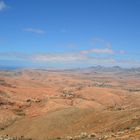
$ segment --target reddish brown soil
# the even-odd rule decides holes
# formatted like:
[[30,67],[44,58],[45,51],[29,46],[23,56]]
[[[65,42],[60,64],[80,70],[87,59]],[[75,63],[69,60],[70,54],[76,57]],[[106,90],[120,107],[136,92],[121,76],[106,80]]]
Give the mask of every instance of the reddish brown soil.
[[51,137],[66,136],[73,136],[77,135],[82,132],[91,133],[96,133],[99,135],[116,135],[115,138],[112,137],[107,139],[115,139],[117,137],[121,139],[129,139],[129,138],[133,139],[140,138],[140,130],[137,128],[140,127],[140,78],[139,73],[125,73],[101,72],[91,72],[89,73],[77,71],[54,71],[32,70],[21,70],[19,71],[0,71],[0,127],[1,129],[0,134],[6,134],[19,136],[23,135],[27,137],[30,137],[38,139],[43,139]]

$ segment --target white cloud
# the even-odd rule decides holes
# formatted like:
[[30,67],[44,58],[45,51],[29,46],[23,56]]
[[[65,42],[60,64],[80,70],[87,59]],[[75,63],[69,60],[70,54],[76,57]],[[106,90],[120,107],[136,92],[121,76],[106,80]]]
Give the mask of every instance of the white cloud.
[[112,43],[102,39],[98,38],[93,38],[91,41],[91,42],[93,46],[93,48],[92,49],[84,50],[81,51],[81,54],[93,54],[91,53],[96,54],[106,54],[110,55],[115,54],[125,54],[125,51],[123,50],[113,50],[112,45]]
[[81,51],[82,54],[88,54],[92,53],[101,54],[114,54],[114,51],[110,48],[93,48],[95,49],[85,50]]
[[125,54],[125,51],[123,50],[113,50],[112,45],[112,43],[100,38],[94,38],[91,40],[91,44],[92,44],[94,48],[93,49],[85,50],[81,51],[81,53],[88,54],[92,53],[101,54]]
[[40,34],[44,34],[45,32],[45,30],[34,28],[27,28],[23,29],[23,31],[28,32],[30,32]]
[[99,65],[112,66],[117,65],[125,67],[125,66],[128,67],[132,66],[140,67],[140,62],[139,60],[127,59],[118,59],[111,57],[93,57],[93,56],[91,57],[84,54],[76,53],[46,53],[47,54],[43,53],[45,54],[34,54],[30,56],[27,57],[28,60],[37,64],[55,64],[79,64],[79,63],[83,65],[83,67],[87,65],[91,66],[94,65]]
[[74,53],[64,53],[66,54],[62,53],[48,53],[44,54],[36,54],[32,56],[32,60],[34,61],[41,62],[68,62],[79,61],[83,61],[88,60],[88,57],[80,54]]
[[68,66],[69,65],[73,64],[78,65],[80,63],[84,67],[88,65],[90,66],[95,65],[108,65],[108,66],[110,65],[117,64],[116,60],[110,57],[92,57],[88,56],[78,53],[64,53],[66,54],[62,53],[48,53],[44,54],[34,54],[30,57],[30,61],[34,62],[32,63],[41,64],[45,64],[43,65],[48,64],[63,64]]
[[6,5],[4,2],[5,1],[0,1],[0,11],[4,10],[7,6]]
[[35,63],[49,63],[54,64],[52,63],[65,64],[76,64],[80,63],[84,65],[83,66],[88,64],[91,65],[99,64],[102,65],[111,65],[119,63],[113,58],[109,57],[92,57],[84,55],[77,53],[65,53],[67,54],[61,53],[47,53],[45,54],[34,54],[30,57],[30,61],[34,62]]
[[119,59],[111,57],[100,57],[102,56],[95,57],[91,56],[93,57],[84,54],[78,53],[44,53],[28,54],[12,52],[8,52],[10,53],[0,53],[0,58],[5,59],[10,58],[11,60],[13,59],[20,60],[24,60],[32,63],[45,65],[46,64],[65,64],[67,65],[71,64],[75,64],[77,65],[79,63],[83,65],[83,66],[90,65],[88,66],[97,65],[102,65],[111,66],[115,65],[124,66],[136,66],[140,67],[140,61],[135,59]]

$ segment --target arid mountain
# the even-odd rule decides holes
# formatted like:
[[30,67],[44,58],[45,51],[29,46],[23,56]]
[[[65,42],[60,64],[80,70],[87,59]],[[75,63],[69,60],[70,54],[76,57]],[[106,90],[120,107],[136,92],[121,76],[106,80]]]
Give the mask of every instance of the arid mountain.
[[50,138],[73,139],[107,139],[111,140],[116,139],[140,139],[140,72],[139,68],[131,69],[125,69],[118,67],[104,68],[106,67],[97,66],[99,67],[92,67],[87,69],[65,70],[33,70],[29,69],[1,70],[0,75],[0,135],[22,136],[39,140],[42,140]]

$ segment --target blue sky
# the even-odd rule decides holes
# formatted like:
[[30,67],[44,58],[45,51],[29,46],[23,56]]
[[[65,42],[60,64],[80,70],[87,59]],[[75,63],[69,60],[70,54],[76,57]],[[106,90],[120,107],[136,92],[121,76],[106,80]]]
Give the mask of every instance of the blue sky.
[[98,65],[110,66],[117,65],[125,67],[140,67],[140,0],[0,0],[0,66],[16,66],[39,67],[58,67],[62,68],[83,67]]

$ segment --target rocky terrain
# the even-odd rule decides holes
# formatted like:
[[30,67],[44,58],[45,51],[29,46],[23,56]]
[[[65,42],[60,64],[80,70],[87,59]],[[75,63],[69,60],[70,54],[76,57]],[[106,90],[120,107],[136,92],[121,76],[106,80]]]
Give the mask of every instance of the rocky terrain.
[[54,139],[71,140],[75,139],[92,140],[96,139],[105,140],[116,140],[114,139],[135,140],[140,139],[140,69],[123,69],[119,67],[106,68],[98,66],[99,67],[93,67],[86,69],[64,70],[45,70],[38,69],[36,70],[30,69],[0,70],[0,75],[0,140],[32,139],[35,140]]

